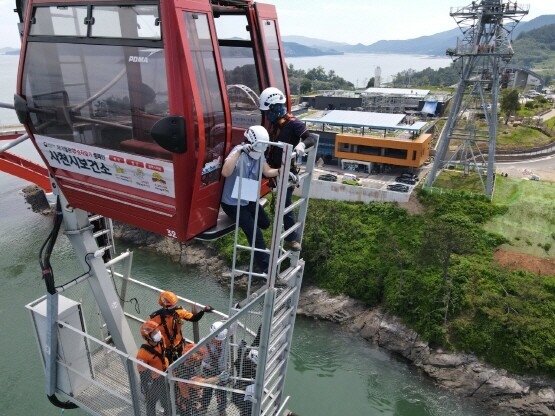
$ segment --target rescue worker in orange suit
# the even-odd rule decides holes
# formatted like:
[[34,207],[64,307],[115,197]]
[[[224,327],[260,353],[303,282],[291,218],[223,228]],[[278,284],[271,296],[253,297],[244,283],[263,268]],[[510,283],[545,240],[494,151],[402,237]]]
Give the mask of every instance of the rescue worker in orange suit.
[[[182,382],[178,382],[177,408],[180,416],[194,416],[200,414],[203,400],[203,387],[194,384],[190,384]],[[204,347],[186,359],[183,366],[178,371],[179,376],[184,379],[207,384],[216,384],[224,379],[228,377],[227,373],[212,377],[206,378],[200,376],[200,367],[202,360],[206,354],[206,348]],[[194,344],[188,344],[184,349],[184,355],[196,345]]]
[[[159,328],[159,324],[153,321],[146,321],[141,325],[140,332],[146,343],[141,346],[137,354],[137,360],[146,364],[162,372],[167,370],[169,363],[165,353],[165,349],[162,336]],[[138,364],[138,370],[140,378],[141,391],[145,396],[147,416],[156,416],[156,403],[159,401],[167,413],[171,408],[169,403],[165,380],[163,376]]]
[[170,363],[174,361],[182,355],[185,342],[182,333],[182,326],[184,321],[197,322],[202,318],[205,312],[211,312],[213,308],[207,305],[201,310],[194,314],[184,309],[180,306],[176,306],[179,298],[172,292],[168,291],[161,292],[158,300],[162,308],[149,315],[151,320],[159,324],[161,328],[161,332],[166,348],[166,353]]
[[[310,136],[306,124],[287,113],[286,99],[285,94],[277,88],[271,87],[262,91],[259,98],[259,108],[271,124],[270,135],[271,141],[276,142],[283,142],[292,145],[297,156],[301,157],[306,154],[305,149],[314,146],[315,142]],[[282,149],[274,146],[270,151],[267,160],[271,168],[277,169],[281,167],[282,161]],[[301,251],[298,232],[294,231],[288,235],[285,239],[289,249],[293,251]],[[290,228],[296,223],[294,211],[292,210],[283,216],[285,230]],[[286,196],[286,207],[291,205],[294,187],[290,186],[287,191]],[[294,161],[291,162],[291,173],[296,176],[298,171],[295,165]]]

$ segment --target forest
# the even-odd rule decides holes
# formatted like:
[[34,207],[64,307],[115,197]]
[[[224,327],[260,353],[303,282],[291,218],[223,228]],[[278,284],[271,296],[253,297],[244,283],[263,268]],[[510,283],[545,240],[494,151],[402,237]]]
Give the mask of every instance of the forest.
[[[303,241],[303,257],[306,261],[305,282],[317,285],[333,294],[343,294],[364,301],[369,308],[380,305],[400,318],[433,346],[453,351],[471,352],[490,364],[520,374],[555,376],[555,276],[541,276],[522,271],[505,270],[494,261],[493,254],[500,245],[507,242],[503,236],[486,231],[483,226],[488,220],[505,212],[507,207],[489,202],[485,197],[458,193],[432,194],[421,189],[417,195],[424,209],[423,215],[412,215],[397,205],[377,202],[366,204],[319,200],[311,200]],[[217,242],[222,255],[231,256],[233,240],[229,236]]]

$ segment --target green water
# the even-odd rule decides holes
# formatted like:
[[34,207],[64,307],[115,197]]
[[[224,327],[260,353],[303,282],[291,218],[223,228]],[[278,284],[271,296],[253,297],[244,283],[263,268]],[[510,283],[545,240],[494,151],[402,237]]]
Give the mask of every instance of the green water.
[[[436,387],[415,369],[335,325],[324,322],[298,318],[296,326],[286,385],[286,394],[292,396],[287,406],[302,416],[336,415],[361,416],[465,416],[484,415],[482,411]],[[0,310],[2,318],[2,336],[0,340],[0,371],[3,383],[3,393],[0,399],[0,415],[13,416],[46,415],[61,415],[62,411],[49,404],[44,393],[44,377],[28,312],[23,306],[44,294],[44,286],[40,278],[38,263],[38,250],[51,228],[51,220],[29,210],[19,190],[25,186],[25,182],[0,173],[0,271],[3,288],[0,292]],[[218,285],[212,277],[195,269],[184,269],[157,253],[135,249],[133,277],[160,287],[171,288],[184,295],[226,310],[228,299],[228,291]],[[61,281],[81,272],[63,235],[57,244],[52,260],[55,273]],[[80,416],[85,414],[79,410],[70,410],[62,414]],[[120,244],[117,251],[127,248]],[[151,311],[140,311],[144,316]]]

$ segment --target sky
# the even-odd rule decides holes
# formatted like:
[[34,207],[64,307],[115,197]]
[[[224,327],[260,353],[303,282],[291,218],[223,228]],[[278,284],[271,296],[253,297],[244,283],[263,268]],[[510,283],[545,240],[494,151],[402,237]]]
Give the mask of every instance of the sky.
[[[456,0],[289,0],[263,0],[276,6],[282,36],[287,35],[297,35],[352,44],[361,43],[368,45],[380,40],[410,39],[449,30],[457,27],[455,21],[449,15],[451,7],[469,5],[470,1]],[[17,27],[17,14],[13,12],[16,0],[0,0],[0,47],[19,47],[19,37]],[[529,14],[522,21],[528,21],[543,14],[555,14],[555,0],[530,0],[521,2],[530,6]]]

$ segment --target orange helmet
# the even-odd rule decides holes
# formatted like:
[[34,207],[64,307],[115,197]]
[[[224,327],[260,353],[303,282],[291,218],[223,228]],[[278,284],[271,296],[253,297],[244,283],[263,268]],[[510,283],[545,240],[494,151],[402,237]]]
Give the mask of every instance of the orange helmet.
[[140,329],[141,335],[144,339],[148,341],[151,340],[151,334],[157,329],[159,325],[157,322],[153,321],[147,321],[142,324]]
[[176,305],[178,301],[178,298],[173,292],[169,291],[164,291],[160,293],[159,300],[158,300],[160,305],[167,308],[170,308]]

